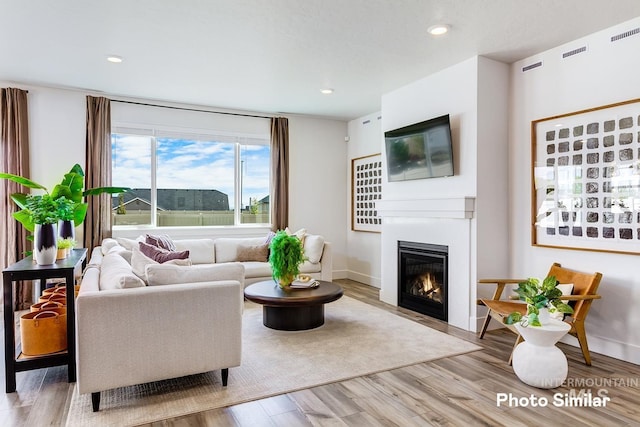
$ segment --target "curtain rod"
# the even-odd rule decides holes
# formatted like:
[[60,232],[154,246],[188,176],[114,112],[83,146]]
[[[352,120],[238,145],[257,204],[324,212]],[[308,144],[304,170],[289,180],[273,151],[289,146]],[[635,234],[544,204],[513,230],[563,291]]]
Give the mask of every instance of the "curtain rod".
[[236,116],[258,118],[270,119],[275,117],[273,116],[266,116],[247,114],[240,113],[224,112],[182,107],[170,106],[130,101],[111,99],[112,102],[117,102],[131,104],[136,105],[156,107],[173,109],[180,110],[209,113],[216,114]]

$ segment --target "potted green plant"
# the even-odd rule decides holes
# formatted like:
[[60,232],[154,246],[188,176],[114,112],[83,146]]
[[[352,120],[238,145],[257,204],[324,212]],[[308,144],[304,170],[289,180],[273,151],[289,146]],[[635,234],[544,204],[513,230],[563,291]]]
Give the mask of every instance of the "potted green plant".
[[[54,200],[64,198],[74,204],[65,207],[60,219],[64,221],[73,221],[72,229],[81,224],[85,219],[88,206],[84,199],[86,196],[95,195],[106,193],[113,194],[122,193],[130,190],[130,188],[124,187],[100,187],[84,190],[84,173],[82,168],[79,164],[75,164],[68,173],[64,175],[62,181],[54,187],[50,193],[44,186],[22,176],[5,173],[0,173],[0,178],[8,179],[31,189],[42,190]],[[33,232],[35,223],[31,220],[31,216],[27,210],[26,203],[28,195],[23,193],[13,193],[11,198],[22,210],[13,214],[14,218],[20,222],[29,231]],[[67,235],[61,237],[72,237]]]
[[[75,227],[76,209],[79,203],[70,200],[63,196],[57,200],[65,200],[68,202],[60,206],[59,211],[58,232],[58,236],[60,240],[70,239],[75,240]],[[84,211],[86,216],[86,208]]]
[[289,287],[299,273],[299,266],[305,260],[302,242],[294,235],[290,235],[281,229],[275,234],[270,243],[270,247],[269,262],[271,266],[273,278],[281,288],[285,289]]
[[69,254],[70,250],[74,248],[76,244],[75,240],[70,238],[58,238],[57,243],[57,255],[56,259],[62,259],[66,258]]
[[69,201],[64,197],[57,199],[52,198],[48,193],[43,195],[27,195],[25,198],[24,209],[21,211],[25,217],[33,226],[34,254],[34,258],[38,264],[43,265],[54,264],[57,253],[57,224],[60,217],[60,211],[69,207]]
[[529,278],[524,282],[519,283],[518,288],[514,291],[518,294],[519,299],[527,303],[527,312],[525,316],[518,312],[512,313],[504,319],[504,323],[509,324],[513,324],[520,322],[522,326],[543,326],[540,318],[543,313],[548,310],[548,312],[573,313],[573,308],[561,300],[562,291],[557,288],[558,282],[554,276],[550,276],[545,278],[542,282],[536,278]]

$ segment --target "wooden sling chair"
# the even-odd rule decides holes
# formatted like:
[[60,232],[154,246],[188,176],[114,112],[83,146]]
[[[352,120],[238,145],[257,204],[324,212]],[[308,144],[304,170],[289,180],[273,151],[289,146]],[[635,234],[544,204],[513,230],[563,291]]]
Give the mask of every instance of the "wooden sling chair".
[[[564,295],[561,299],[568,302],[573,308],[574,312],[570,315],[566,315],[564,319],[572,328],[567,332],[578,339],[586,365],[591,366],[591,359],[588,347],[585,329],[585,320],[593,300],[602,298],[596,293],[603,274],[597,272],[592,274],[584,273],[564,268],[558,263],[554,263],[551,267],[547,276],[555,276],[557,281],[561,284],[573,284],[573,290],[571,295]],[[509,314],[517,311],[524,315],[528,311],[524,302],[505,299],[502,295],[507,284],[517,284],[527,279],[483,279],[478,282],[482,285],[495,284],[496,288],[493,297],[489,299],[478,299],[478,305],[484,305],[489,308],[478,338],[483,338],[491,319],[495,319],[515,333],[517,337],[514,348],[523,340],[513,325],[504,325],[503,321]],[[508,363],[511,364],[511,356]]]

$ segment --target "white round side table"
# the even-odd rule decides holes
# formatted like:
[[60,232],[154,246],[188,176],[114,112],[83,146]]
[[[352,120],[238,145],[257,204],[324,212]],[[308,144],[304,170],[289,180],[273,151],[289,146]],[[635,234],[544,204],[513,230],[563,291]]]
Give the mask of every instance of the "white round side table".
[[567,377],[568,371],[568,363],[565,354],[554,344],[570,330],[570,325],[559,320],[551,319],[541,327],[529,326],[525,327],[517,323],[515,327],[525,340],[514,349],[512,360],[512,365],[515,373],[521,381],[533,387],[549,389],[559,387]]

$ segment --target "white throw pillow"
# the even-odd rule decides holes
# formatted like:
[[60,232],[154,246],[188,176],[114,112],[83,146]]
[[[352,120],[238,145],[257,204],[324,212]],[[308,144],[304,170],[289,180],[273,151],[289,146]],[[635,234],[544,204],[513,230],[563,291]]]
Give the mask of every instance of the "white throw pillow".
[[173,240],[177,251],[182,251],[189,250],[189,256],[193,264],[211,264],[215,262],[215,247],[213,239],[203,238],[205,239],[191,239]]
[[121,256],[117,253],[111,253],[104,256],[100,268],[100,290],[120,289],[125,288],[144,287],[145,285],[144,281],[142,280],[133,273],[131,265]]
[[124,247],[125,249],[129,250],[133,250],[133,248],[138,246],[138,242],[142,241],[143,243],[145,240],[145,236],[141,235],[142,236],[138,236],[136,239],[132,239],[121,237],[117,237],[116,239],[117,243]]
[[289,235],[295,235],[303,244],[307,234],[306,228],[302,228],[294,232],[291,232],[289,228],[287,226],[284,231]]
[[304,240],[304,254],[308,259],[308,261],[314,264],[320,262],[322,256],[324,245],[324,237],[319,235],[311,235],[307,234]]
[[171,265],[163,264],[155,264],[147,266],[146,274],[149,286],[163,285],[226,280],[239,280],[244,288],[244,266],[239,263],[232,263],[201,265],[195,265],[190,267]]
[[[574,285],[575,284],[558,284],[557,287],[562,293],[562,295],[571,295],[573,291]],[[562,320],[564,319],[564,313],[556,311],[552,312],[550,312],[550,316],[555,319]],[[569,303],[570,301],[561,299],[561,301],[565,303]]]

